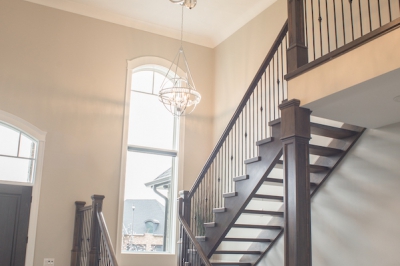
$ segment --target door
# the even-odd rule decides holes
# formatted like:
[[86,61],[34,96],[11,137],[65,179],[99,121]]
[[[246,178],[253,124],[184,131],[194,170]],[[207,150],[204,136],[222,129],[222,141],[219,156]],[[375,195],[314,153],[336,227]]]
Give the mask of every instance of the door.
[[32,187],[28,186],[20,186],[0,184],[0,254],[1,266],[24,266],[25,264],[26,247],[28,239],[28,232],[30,208],[31,203]]

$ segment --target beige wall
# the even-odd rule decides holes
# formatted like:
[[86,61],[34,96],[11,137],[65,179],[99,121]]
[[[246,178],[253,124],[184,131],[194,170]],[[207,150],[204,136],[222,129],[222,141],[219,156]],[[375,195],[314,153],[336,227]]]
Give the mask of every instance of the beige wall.
[[[312,199],[312,243],[313,265],[318,266],[336,266],[340,265],[351,266],[398,265],[400,260],[398,239],[400,234],[400,228],[398,224],[400,217],[400,209],[397,204],[400,200],[400,166],[398,162],[400,155],[400,122],[377,129],[367,130],[361,138]],[[277,266],[283,265],[283,241],[282,237],[269,253],[260,265]]]
[[[41,192],[34,265],[43,265],[43,258],[55,258],[57,266],[69,266],[72,243],[74,200],[86,200],[90,205],[90,194],[105,194],[104,211],[108,227],[115,245],[117,230],[117,218],[119,195],[120,163],[127,60],[142,56],[156,56],[172,60],[179,47],[179,41],[168,38],[37,5],[19,0],[0,0],[0,109],[20,117],[47,132]],[[212,132],[213,98],[213,50],[192,44],[185,44],[185,49],[196,86],[204,98],[192,116],[186,117],[186,126],[185,153],[187,157],[195,156],[196,160],[185,160],[184,171],[185,182],[184,187],[188,190],[211,150],[211,137],[205,132]],[[121,260],[121,265],[154,265],[154,261],[150,261],[148,255],[139,255]],[[158,265],[175,265],[176,261],[174,256],[161,255],[154,259],[164,262]]]
[[215,93],[214,91],[215,101],[214,134],[214,144],[218,141],[222,133],[232,116],[255,75],[287,18],[286,0],[279,0],[236,32],[215,48]]

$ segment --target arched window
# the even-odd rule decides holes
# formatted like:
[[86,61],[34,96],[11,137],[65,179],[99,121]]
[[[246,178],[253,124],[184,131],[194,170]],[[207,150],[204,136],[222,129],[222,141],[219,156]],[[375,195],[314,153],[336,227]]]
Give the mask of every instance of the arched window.
[[35,176],[38,142],[25,133],[10,125],[0,122],[0,180],[4,181],[28,183],[32,184]]
[[25,265],[33,265],[38,214],[42,171],[45,145],[46,133],[28,122],[10,113],[0,110],[0,187],[4,186],[25,187],[32,187],[32,193],[30,213],[29,218],[28,241],[26,249],[26,254]]
[[[175,203],[178,158],[179,118],[172,115],[158,99],[158,94],[168,69],[157,65],[144,65],[133,69],[129,78],[130,85],[129,106],[129,125],[127,135],[124,200],[122,252],[136,252],[144,250],[134,250],[125,248],[136,244],[146,244],[146,252],[153,251],[160,252],[160,249],[151,248],[154,246],[162,246],[161,252],[172,252],[174,231],[173,220],[173,210]],[[146,233],[157,235],[151,239],[146,239]],[[158,223],[154,223],[155,219]]]

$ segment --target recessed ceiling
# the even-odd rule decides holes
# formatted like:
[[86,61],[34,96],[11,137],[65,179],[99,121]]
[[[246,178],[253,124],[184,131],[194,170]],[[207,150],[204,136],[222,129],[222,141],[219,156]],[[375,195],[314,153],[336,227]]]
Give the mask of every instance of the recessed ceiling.
[[[170,2],[169,0],[27,0],[27,1],[78,14],[114,23],[150,32],[161,35],[178,39],[180,38],[181,15],[181,6]],[[190,42],[213,48],[267,8],[278,0],[198,0],[197,6],[191,10],[185,8],[184,13],[184,40]]]

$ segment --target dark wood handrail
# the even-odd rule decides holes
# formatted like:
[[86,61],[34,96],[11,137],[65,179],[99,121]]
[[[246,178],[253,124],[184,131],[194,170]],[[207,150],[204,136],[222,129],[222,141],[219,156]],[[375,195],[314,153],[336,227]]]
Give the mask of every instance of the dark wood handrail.
[[252,94],[263,74],[266,68],[269,64],[274,56],[281,43],[285,37],[288,30],[288,22],[287,20],[282,28],[268,53],[247,90],[239,105],[236,110],[234,114],[212,152],[190,191],[188,197],[190,199],[200,184],[203,178],[225,141],[236,122],[246,104],[246,103]]
[[114,250],[112,244],[107,227],[105,221],[104,216],[102,212],[98,212],[97,215],[99,226],[101,232],[105,238],[106,242],[105,244],[106,244],[107,251],[111,260],[112,265],[114,266],[118,266],[117,260],[116,259]]
[[208,258],[197,241],[194,235],[191,230],[189,225],[186,221],[182,213],[183,213],[183,198],[179,198],[178,201],[178,218],[183,228],[193,244],[200,257],[203,261],[205,265],[206,266],[212,266]]

